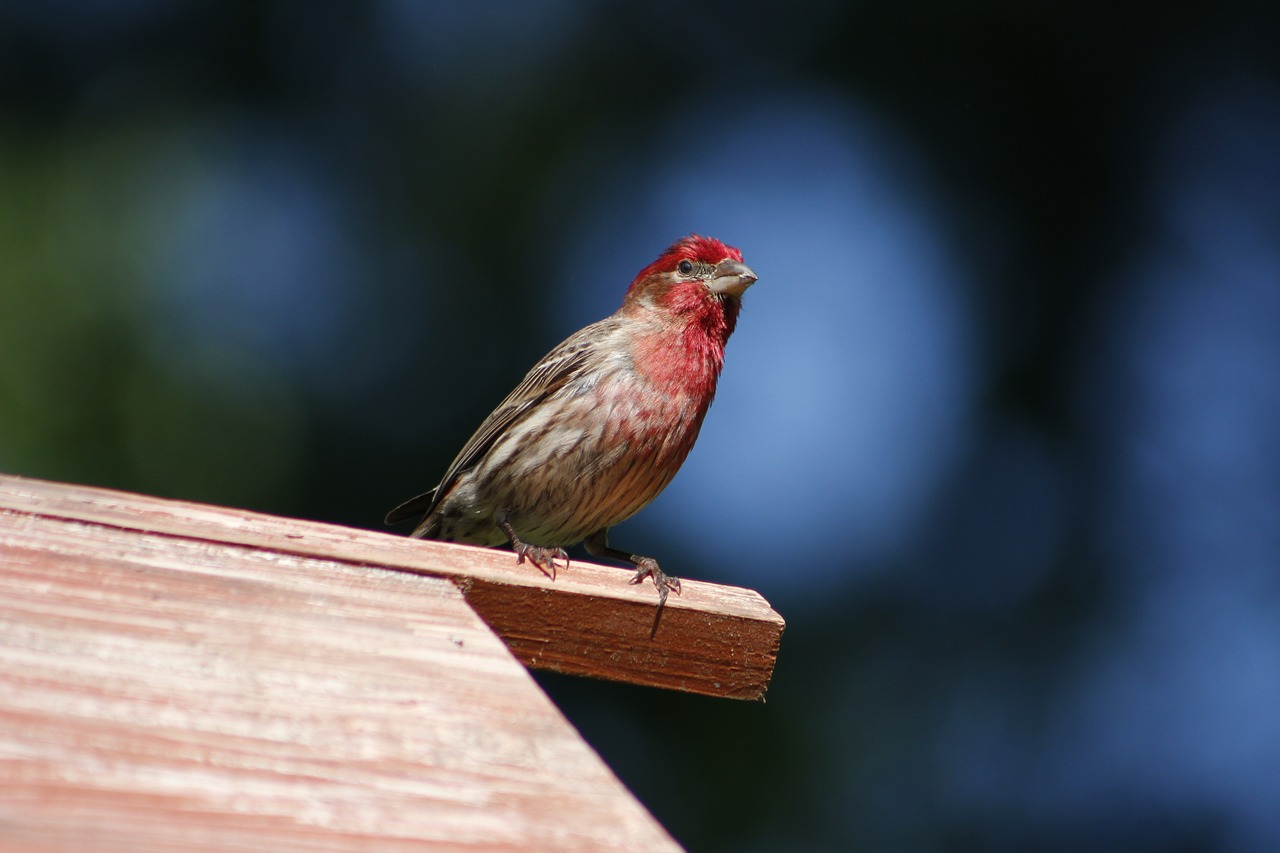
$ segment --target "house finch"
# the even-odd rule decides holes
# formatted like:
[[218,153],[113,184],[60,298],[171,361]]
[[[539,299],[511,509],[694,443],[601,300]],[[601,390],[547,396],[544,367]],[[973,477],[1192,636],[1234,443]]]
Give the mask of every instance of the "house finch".
[[757,279],[736,248],[696,235],[678,241],[634,278],[618,312],[575,333],[540,360],[467,442],[434,489],[399,505],[385,517],[388,524],[421,517],[411,536],[492,546],[510,542],[520,562],[529,560],[554,579],[557,559],[569,566],[565,547],[584,541],[590,555],[628,563],[637,569],[631,584],[651,578],[659,594],[659,616],[670,590],[680,593],[679,579],[665,574],[654,559],[608,546],[608,530],[645,507],[670,482],[694,444],[715,391],[727,341],[735,326],[744,291]]

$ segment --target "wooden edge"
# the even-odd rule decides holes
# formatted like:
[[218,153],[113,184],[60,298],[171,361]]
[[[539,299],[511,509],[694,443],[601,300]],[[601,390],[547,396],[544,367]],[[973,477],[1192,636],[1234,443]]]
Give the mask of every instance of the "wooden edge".
[[553,581],[529,564],[517,565],[511,552],[413,539],[383,533],[92,487],[58,483],[0,474],[0,508],[17,512],[87,522],[121,529],[253,547],[276,552],[338,560],[352,564],[433,575],[454,580],[472,606],[522,661],[531,667],[721,697],[762,700],[773,672],[785,622],[756,591],[686,579],[681,596],[672,595],[652,637],[657,598],[651,585],[631,586],[628,570],[576,561]]

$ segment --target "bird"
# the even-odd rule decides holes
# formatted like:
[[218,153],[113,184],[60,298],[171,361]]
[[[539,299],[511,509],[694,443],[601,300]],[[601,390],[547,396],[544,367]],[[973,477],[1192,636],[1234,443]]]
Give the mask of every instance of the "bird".
[[713,238],[693,234],[675,242],[633,278],[617,311],[569,336],[540,360],[469,438],[434,489],[403,502],[386,514],[387,525],[418,518],[412,537],[489,546],[510,545],[520,564],[529,561],[554,581],[558,561],[569,567],[567,548],[582,542],[589,555],[630,565],[636,570],[630,584],[651,580],[659,596],[654,632],[670,592],[681,593],[680,579],[664,573],[655,559],[610,546],[609,529],[639,512],[668,485],[693,447],[713,398],[723,366],[726,343],[736,327],[744,292],[758,279],[738,249]]

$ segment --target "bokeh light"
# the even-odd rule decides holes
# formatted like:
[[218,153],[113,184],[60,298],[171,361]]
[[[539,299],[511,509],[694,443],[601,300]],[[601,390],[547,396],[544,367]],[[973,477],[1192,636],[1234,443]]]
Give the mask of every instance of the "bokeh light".
[[[598,188],[566,253],[572,270],[610,270],[598,261],[601,246],[618,247],[636,270],[661,248],[639,241],[646,234],[708,233],[740,246],[761,280],[748,293],[715,403],[695,452],[659,502],[618,533],[642,540],[665,537],[703,571],[739,584],[770,587],[778,565],[793,566],[776,595],[828,596],[840,578],[871,570],[899,550],[969,437],[977,341],[969,322],[962,276],[932,215],[921,162],[865,110],[827,94],[786,90],[726,104],[723,133],[688,134],[679,118],[692,110],[690,103],[674,103],[642,172],[589,178]],[[567,278],[562,302],[575,327],[614,310],[628,278],[620,264],[614,283],[580,273]],[[701,92],[693,100],[722,100]]]

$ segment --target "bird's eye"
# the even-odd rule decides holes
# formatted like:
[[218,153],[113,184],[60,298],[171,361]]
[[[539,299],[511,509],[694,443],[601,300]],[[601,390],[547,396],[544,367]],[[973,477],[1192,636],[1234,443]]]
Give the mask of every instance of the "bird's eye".
[[693,264],[688,260],[682,260],[678,265],[678,271],[682,274],[688,276],[693,272]]

